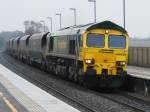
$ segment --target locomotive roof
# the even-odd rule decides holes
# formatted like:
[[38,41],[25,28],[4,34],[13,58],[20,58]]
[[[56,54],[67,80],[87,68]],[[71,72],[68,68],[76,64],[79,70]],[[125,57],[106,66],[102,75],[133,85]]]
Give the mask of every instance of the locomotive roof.
[[86,31],[94,29],[111,29],[119,31],[125,33],[127,33],[127,31],[122,27],[110,21],[102,21],[104,22],[95,23],[91,23],[83,25],[73,26],[60,29],[60,30],[56,33],[61,35],[66,34],[71,32],[73,34],[78,33],[76,32],[80,30],[80,34],[82,31]]
[[122,27],[110,21],[105,21],[103,22],[94,24],[87,28],[87,30],[96,29],[98,28],[103,29],[111,29],[121,31],[119,32],[127,33],[127,31]]

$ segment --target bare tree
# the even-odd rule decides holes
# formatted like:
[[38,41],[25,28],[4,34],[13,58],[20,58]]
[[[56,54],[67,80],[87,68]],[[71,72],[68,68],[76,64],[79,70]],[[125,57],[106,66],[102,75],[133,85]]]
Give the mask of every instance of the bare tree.
[[34,34],[35,33],[39,33],[44,32],[44,28],[46,33],[47,32],[49,31],[47,26],[44,26],[42,23],[33,21],[26,21],[24,22],[25,30],[25,34],[30,35]]
[[26,35],[21,31],[3,31],[5,32],[0,32],[0,48],[1,48],[5,47],[7,41],[12,38],[17,38],[15,37],[21,36],[19,37]]

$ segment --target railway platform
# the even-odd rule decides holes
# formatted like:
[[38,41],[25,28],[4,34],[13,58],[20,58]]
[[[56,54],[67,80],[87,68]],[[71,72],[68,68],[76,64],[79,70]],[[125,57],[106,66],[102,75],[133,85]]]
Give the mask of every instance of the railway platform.
[[36,86],[24,79],[19,76],[2,65],[0,63],[0,112],[78,112],[80,111],[76,109],[62,101],[53,96]]
[[0,112],[27,112],[27,110],[13,97],[4,86],[0,83]]
[[150,95],[150,68],[142,67],[132,66],[128,66],[128,69],[127,69],[129,77],[130,80],[128,80],[127,84],[130,89],[136,93],[138,93],[138,94],[146,96],[146,100],[147,98],[149,101]]
[[150,68],[140,67],[132,66],[128,66],[128,70],[127,68],[128,74],[132,77],[134,77],[144,79],[150,80]]

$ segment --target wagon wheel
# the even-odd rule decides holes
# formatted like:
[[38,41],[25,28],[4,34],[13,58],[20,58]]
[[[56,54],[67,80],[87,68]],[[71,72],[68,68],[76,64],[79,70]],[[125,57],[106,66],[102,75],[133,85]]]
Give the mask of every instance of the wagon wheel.
[[82,76],[78,76],[78,84],[82,86],[83,86],[84,81]]

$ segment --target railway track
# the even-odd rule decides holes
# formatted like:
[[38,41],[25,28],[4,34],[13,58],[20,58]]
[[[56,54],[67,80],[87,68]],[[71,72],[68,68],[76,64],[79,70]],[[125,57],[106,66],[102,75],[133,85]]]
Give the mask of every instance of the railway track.
[[80,108],[82,108],[87,112],[97,112],[97,110],[94,110],[88,107],[88,106],[81,103],[77,101],[76,101],[72,98],[67,96],[61,92],[49,86],[45,83],[42,82],[38,80],[33,79],[32,77],[27,77],[33,80],[35,82],[39,84],[37,85],[41,84],[40,85],[45,87],[49,90],[54,92],[59,95],[60,95],[66,99],[67,99],[73,103],[77,104]]
[[[125,106],[133,109],[134,110],[136,111],[134,112],[146,112],[146,111],[146,110],[138,106],[136,108],[134,104],[132,106],[131,102],[129,105],[128,103],[121,100],[122,99],[118,100],[120,99],[115,99],[115,94],[114,97],[107,95],[99,95],[110,100],[117,103],[121,104]],[[140,99],[140,102],[142,102],[144,101]],[[147,111],[147,112],[149,111],[147,109]],[[129,98],[129,97],[128,96],[128,98]],[[135,100],[135,99],[134,98],[134,100]],[[138,100],[139,100],[139,99],[138,98]],[[149,104],[150,104],[150,103],[149,102]]]
[[[56,94],[60,95],[66,99],[67,99],[73,103],[75,103],[76,104],[86,112],[99,112],[96,110],[92,110],[94,109],[89,108],[89,106],[83,104],[77,101],[76,101],[72,98],[67,96],[60,91],[55,89],[56,88],[50,87],[52,86],[46,85],[48,84],[41,81],[38,79],[32,78],[34,77],[27,75],[23,75],[25,74],[21,71],[18,72],[20,72],[22,76],[27,78],[31,81],[37,84],[38,84],[38,85],[43,87],[44,85],[44,88],[50,91],[52,91]],[[10,66],[10,64],[6,59],[7,64],[9,64]]]
[[[36,85],[41,86],[43,89],[43,87],[49,91],[53,91],[53,93],[58,95],[64,98],[69,100],[71,102],[77,105],[77,107],[80,107],[82,111],[89,112],[103,112],[103,110],[99,110],[93,109],[89,106],[85,104],[75,100],[73,99],[75,98],[69,97],[60,91],[58,89],[54,88],[46,83],[38,79],[35,79],[35,76],[33,79],[32,75],[30,76],[31,75],[26,75],[23,71],[17,68],[15,68],[15,66],[12,68],[16,70],[14,71],[16,71],[20,72],[20,76],[21,74],[23,78],[24,77],[28,79],[34,83],[36,83]],[[124,101],[117,98],[115,98],[119,96],[121,97],[121,99],[123,95],[120,96],[121,95],[119,94],[104,94],[93,91],[88,90],[91,91],[89,92],[96,95],[107,99],[114,102],[122,105],[126,107],[131,109],[132,111],[139,112],[145,112],[145,111],[149,112],[148,109],[149,108],[150,108],[149,106],[147,109],[145,106],[146,109],[138,107],[140,106],[136,104],[136,107],[134,102],[133,104],[133,106],[131,102],[129,103],[125,102],[127,101],[124,102]],[[11,66],[12,65],[8,60],[6,56],[2,56],[1,59],[2,57],[4,61],[5,59],[5,62]],[[138,99],[138,102],[143,103],[143,102],[145,103],[149,103]],[[124,96],[127,97],[129,96]],[[129,100],[128,97],[127,99]],[[131,99],[134,100],[136,99]]]

